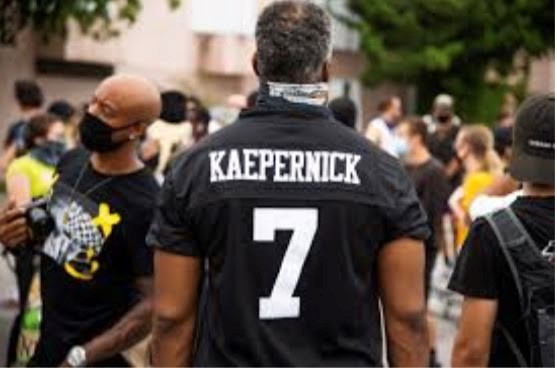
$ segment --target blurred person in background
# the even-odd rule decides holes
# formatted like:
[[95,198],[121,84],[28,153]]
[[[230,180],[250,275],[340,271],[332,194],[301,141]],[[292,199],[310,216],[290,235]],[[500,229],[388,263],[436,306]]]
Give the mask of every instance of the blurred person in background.
[[138,76],[117,75],[104,80],[98,87],[79,126],[81,140],[85,149],[76,149],[63,156],[57,167],[57,177],[47,208],[54,224],[45,241],[36,237],[36,224],[27,222],[24,210],[11,202],[0,213],[0,242],[13,249],[20,249],[31,242],[41,252],[41,277],[42,317],[39,342],[29,365],[34,366],[128,366],[121,353],[145,338],[150,331],[152,304],[152,250],[145,244],[145,236],[151,221],[159,188],[151,173],[139,159],[137,146],[148,125],[160,115],[160,94],[152,83]]
[[355,103],[348,97],[340,97],[331,101],[328,106],[332,113],[335,119],[343,124],[349,128],[355,129],[357,118],[357,111]]
[[142,152],[142,158],[150,167],[154,168],[154,173],[160,182],[172,157],[192,134],[192,125],[187,122],[186,113],[188,98],[181,91],[172,90],[161,93],[162,108],[160,118],[151,125],[147,130],[146,139],[142,144],[141,148]]
[[366,132],[366,137],[372,142],[388,153],[395,157],[399,157],[398,148],[399,150],[398,142],[394,133],[394,130],[398,121],[402,115],[402,104],[400,98],[395,96],[391,96],[381,101],[378,106],[379,116],[371,121],[368,126]]
[[[65,151],[64,135],[65,131],[63,122],[57,116],[46,114],[39,114],[31,118],[26,126],[24,137],[27,154],[15,159],[9,164],[6,174],[6,181],[7,197],[18,207],[22,208],[29,205],[31,201],[44,197],[49,193],[53,183],[56,165]],[[26,330],[22,328],[23,315],[29,306],[40,307],[40,299],[36,293],[30,293],[31,285],[38,269],[38,258],[30,247],[24,247],[14,251],[15,263],[15,271],[19,294],[19,314],[16,318],[13,325],[8,350],[8,364],[27,364],[27,361],[33,353],[35,342],[31,336],[26,336]],[[21,344],[25,345],[25,349],[15,348]],[[30,333],[38,333],[37,327]]]
[[502,110],[499,114],[495,123],[495,127],[509,128],[513,126],[514,124],[514,115],[512,111],[507,109],[506,110]]
[[257,91],[259,90],[254,90],[248,95],[247,100],[247,104],[246,108],[250,109],[251,108],[255,107],[258,97],[259,92]]
[[41,89],[36,82],[29,80],[17,80],[14,86],[14,96],[18,104],[20,111],[20,116],[18,120],[9,125],[7,135],[4,144],[3,151],[0,157],[0,169],[3,173],[11,161],[18,155],[24,152],[25,148],[24,135],[25,127],[29,119],[40,112],[44,101],[44,97]]
[[[409,118],[401,121],[397,127],[397,135],[402,141],[405,148],[402,153],[402,158],[404,165],[412,180],[419,199],[428,216],[428,224],[433,234],[425,242],[426,257],[425,262],[425,282],[426,300],[428,299],[431,287],[432,273],[439,250],[445,251],[445,237],[443,229],[443,217],[449,194],[449,185],[444,173],[443,165],[431,155],[426,144],[428,133],[426,124],[418,118]],[[436,330],[433,316],[429,316],[430,366],[438,366],[436,350]]]
[[457,137],[454,147],[458,157],[461,161],[464,168],[464,177],[462,185],[457,188],[450,197],[449,202],[450,207],[456,220],[456,237],[455,241],[458,248],[462,245],[467,235],[470,221],[469,212],[470,205],[477,196],[494,182],[496,177],[503,174],[503,166],[502,162],[494,149],[494,139],[492,133],[487,127],[480,125],[470,125],[462,128]]
[[[378,366],[383,364],[383,325],[386,332],[387,362],[394,366],[425,366],[428,361],[428,350],[424,284],[424,240],[429,234],[426,218],[409,178],[397,160],[354,131],[336,123],[327,107],[331,44],[331,21],[324,9],[309,1],[277,1],[265,8],[259,17],[256,28],[257,50],[253,57],[253,67],[260,80],[260,94],[255,109],[243,110],[238,121],[201,141],[176,159],[165,180],[155,219],[147,240],[155,248],[155,316],[151,349],[154,366],[179,366],[193,364],[201,366],[237,365],[288,366]],[[198,307],[203,275],[208,277],[207,308]],[[379,299],[383,307],[383,321],[379,308]]]
[[6,174],[7,194],[9,199],[14,201],[17,206],[25,206],[33,200],[47,195],[53,183],[55,168],[66,149],[65,136],[65,126],[61,119],[51,114],[38,114],[28,121],[24,136],[27,154],[12,161],[8,167]]
[[430,135],[428,138],[428,146],[431,154],[443,164],[447,178],[448,178],[452,189],[456,189],[462,183],[462,168],[458,158],[454,149],[454,144],[460,128],[460,120],[454,113],[454,102],[451,96],[444,94],[440,94],[435,98],[432,109],[432,114],[424,116],[423,121],[427,124]]
[[512,137],[513,131],[512,127],[495,127],[493,130],[494,142],[494,146],[495,150],[499,156],[503,163],[505,169],[507,169],[509,165],[511,159],[512,153]]
[[454,113],[454,102],[453,97],[447,94],[440,94],[435,97],[432,107],[431,114],[424,115],[423,120],[428,127],[429,133],[433,133],[442,126],[446,124],[457,127],[461,125],[461,119]]
[[449,285],[450,289],[464,295],[462,314],[452,356],[452,366],[535,367],[554,367],[555,339],[555,199],[554,189],[555,171],[555,104],[553,96],[537,95],[527,99],[518,110],[513,137],[513,154],[510,166],[510,175],[522,184],[524,194],[506,208],[477,219],[472,225]]
[[72,104],[65,100],[57,100],[50,104],[47,111],[61,119],[64,123],[65,127],[65,140],[67,148],[70,149],[77,147],[79,140],[78,125],[80,114],[78,114],[76,110]]
[[[190,147],[208,134],[209,134],[209,124],[211,121],[211,116],[207,108],[203,104],[200,99],[194,96],[192,96],[187,99],[186,106],[186,117],[188,122],[191,126],[191,133],[187,140],[184,140],[183,145],[185,150]],[[234,106],[243,106],[237,109],[244,109],[247,100],[245,96],[237,95],[233,95],[228,97],[228,102]]]

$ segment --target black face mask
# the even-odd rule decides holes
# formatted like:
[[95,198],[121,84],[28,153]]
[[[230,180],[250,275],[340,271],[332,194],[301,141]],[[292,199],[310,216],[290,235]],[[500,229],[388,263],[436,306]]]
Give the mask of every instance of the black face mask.
[[437,119],[438,121],[443,124],[447,123],[451,121],[451,116],[449,115],[441,115],[437,117]]
[[116,150],[124,144],[127,140],[116,142],[113,141],[112,137],[115,132],[128,128],[136,123],[120,128],[112,128],[101,119],[87,112],[86,111],[79,126],[79,130],[82,144],[88,150],[94,152],[104,153]]

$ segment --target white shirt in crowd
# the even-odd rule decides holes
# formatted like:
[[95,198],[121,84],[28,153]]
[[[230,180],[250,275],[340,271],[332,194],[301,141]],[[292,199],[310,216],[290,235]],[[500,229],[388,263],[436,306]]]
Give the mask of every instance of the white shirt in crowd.
[[386,121],[381,117],[379,117],[372,120],[369,124],[366,131],[366,137],[371,141],[376,144],[385,151],[392,155],[392,156],[397,157],[397,150],[396,143],[397,145],[396,137],[394,131],[390,129]]

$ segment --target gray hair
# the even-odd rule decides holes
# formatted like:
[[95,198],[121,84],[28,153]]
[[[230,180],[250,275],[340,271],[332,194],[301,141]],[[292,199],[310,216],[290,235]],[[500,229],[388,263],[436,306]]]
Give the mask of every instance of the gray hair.
[[276,2],[265,8],[259,17],[256,28],[257,56],[258,70],[261,78],[268,81],[292,83],[310,83],[318,81],[322,67],[331,54],[331,20],[325,11],[320,7],[308,1],[299,1],[288,0]]

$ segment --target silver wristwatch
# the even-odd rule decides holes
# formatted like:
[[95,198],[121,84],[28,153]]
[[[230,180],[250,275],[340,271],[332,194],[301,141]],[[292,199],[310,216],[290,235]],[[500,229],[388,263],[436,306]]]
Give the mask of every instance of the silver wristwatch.
[[85,367],[87,362],[86,357],[86,351],[84,347],[80,346],[74,346],[69,352],[66,359],[70,367]]

